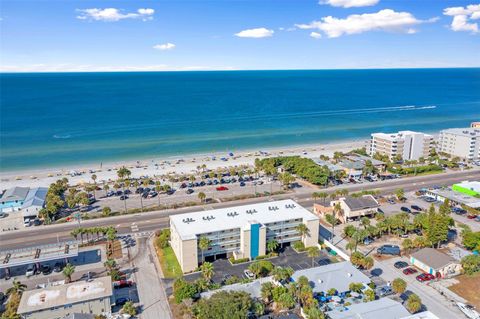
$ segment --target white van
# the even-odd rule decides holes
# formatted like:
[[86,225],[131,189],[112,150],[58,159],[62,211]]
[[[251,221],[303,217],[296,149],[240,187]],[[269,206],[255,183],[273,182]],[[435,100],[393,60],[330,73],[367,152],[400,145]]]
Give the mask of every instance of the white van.
[[24,227],[29,227],[31,226],[31,222],[30,218],[25,218],[24,221]]

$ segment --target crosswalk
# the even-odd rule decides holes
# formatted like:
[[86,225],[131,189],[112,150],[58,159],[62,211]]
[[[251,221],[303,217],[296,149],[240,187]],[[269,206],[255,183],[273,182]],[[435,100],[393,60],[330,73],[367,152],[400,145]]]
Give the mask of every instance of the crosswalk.
[[139,230],[138,225],[135,224],[137,223],[132,223],[131,227],[131,231],[134,232],[138,232]]

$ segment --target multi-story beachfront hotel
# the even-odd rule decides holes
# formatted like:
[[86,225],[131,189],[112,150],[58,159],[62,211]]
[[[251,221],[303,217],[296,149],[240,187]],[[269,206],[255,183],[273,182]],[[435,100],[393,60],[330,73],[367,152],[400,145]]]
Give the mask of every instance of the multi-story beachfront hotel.
[[472,160],[476,159],[480,159],[480,128],[470,127],[472,128],[456,128],[448,129],[440,131],[439,142],[439,151],[446,153],[453,156],[457,156],[461,158]]
[[390,134],[382,133],[375,133],[371,134],[370,153],[372,156],[376,153],[386,155],[391,159],[399,156],[403,160],[417,160],[421,157],[428,157],[430,151],[432,147],[433,137],[432,135],[410,131],[398,131],[400,132]]
[[[258,256],[265,255],[267,242],[273,239],[283,246],[296,241],[302,241],[306,247],[318,244],[319,218],[292,200],[282,200],[255,204],[176,215],[170,216],[171,245],[176,255],[183,272],[189,272],[195,270],[202,258],[202,252],[199,247],[199,239],[206,236],[210,241],[210,247],[203,252],[204,257],[224,258],[232,256],[236,259],[243,258],[254,259]],[[308,229],[308,235],[302,237],[296,228],[302,222]]]

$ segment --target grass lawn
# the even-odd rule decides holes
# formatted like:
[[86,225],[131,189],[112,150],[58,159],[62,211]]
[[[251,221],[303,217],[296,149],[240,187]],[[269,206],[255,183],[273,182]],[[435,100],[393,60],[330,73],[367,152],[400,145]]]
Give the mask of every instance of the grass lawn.
[[156,247],[158,258],[165,278],[174,278],[181,277],[183,274],[181,268],[173,251],[171,247],[162,248]]
[[450,290],[469,301],[473,305],[477,307],[477,309],[480,308],[480,295],[479,291],[480,283],[480,273],[470,276],[466,275],[462,275],[455,277],[459,282],[459,283],[449,287]]

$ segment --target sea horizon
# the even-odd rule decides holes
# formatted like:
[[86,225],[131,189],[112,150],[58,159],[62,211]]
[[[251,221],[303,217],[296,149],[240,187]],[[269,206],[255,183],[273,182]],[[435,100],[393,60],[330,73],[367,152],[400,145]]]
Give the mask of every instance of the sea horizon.
[[56,167],[72,167],[78,164],[161,158],[177,156],[319,144],[366,139],[374,132],[394,132],[400,130],[411,130],[432,133],[451,127],[467,127],[473,121],[480,119],[480,68],[406,68],[400,69],[262,70],[101,72],[1,73],[0,109],[2,114],[0,132],[2,151],[0,155],[0,172],[7,172]]

